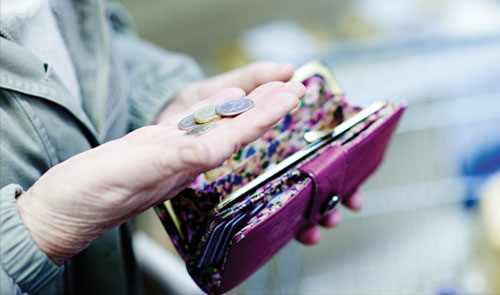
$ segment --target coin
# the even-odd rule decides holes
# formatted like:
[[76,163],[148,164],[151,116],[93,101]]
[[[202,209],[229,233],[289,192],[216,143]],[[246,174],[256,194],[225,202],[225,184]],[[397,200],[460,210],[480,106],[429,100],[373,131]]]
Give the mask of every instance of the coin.
[[215,126],[215,122],[210,122],[208,123],[199,125],[189,130],[184,134],[188,135],[199,135],[204,133],[214,128]]
[[244,112],[248,110],[254,106],[255,105],[253,101],[249,98],[236,98],[238,99],[233,99],[222,103],[218,105],[217,104],[216,111],[217,113],[223,116],[234,116]]
[[178,122],[178,125],[177,125],[180,130],[189,130],[198,125],[194,120],[194,116],[193,115],[189,115]]
[[193,117],[194,115],[194,120],[195,122],[200,124],[209,122],[214,121],[220,119],[220,115],[216,113],[216,107],[215,105],[212,105],[205,107],[198,110],[194,112]]

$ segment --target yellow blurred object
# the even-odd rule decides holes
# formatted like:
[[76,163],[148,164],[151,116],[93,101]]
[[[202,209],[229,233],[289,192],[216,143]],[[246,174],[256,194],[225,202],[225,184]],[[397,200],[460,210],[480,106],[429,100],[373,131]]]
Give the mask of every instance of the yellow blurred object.
[[213,54],[213,58],[216,72],[220,73],[229,71],[239,67],[241,67],[252,62],[251,58],[246,55],[240,46],[237,41],[233,41],[229,43],[215,47]]
[[150,237],[157,243],[163,247],[168,251],[177,255],[177,251],[172,243],[161,222],[157,215],[153,209],[149,209],[134,219],[134,229],[142,231],[146,233]]
[[496,174],[486,185],[482,196],[480,209],[482,230],[484,234],[480,252],[481,259],[482,264],[485,269],[488,282],[493,288],[495,293],[500,294],[500,174]]
[[341,40],[372,37],[377,35],[377,29],[372,25],[365,19],[355,11],[351,9],[347,9],[342,15],[337,28],[336,29],[336,39]]
[[[212,55],[214,67],[217,72],[225,72],[258,60],[267,60],[282,61],[293,62],[302,61],[305,57],[321,55],[324,48],[329,48],[333,41],[331,27],[310,22],[303,23],[296,21],[276,19],[271,21],[259,24],[251,27],[244,31],[236,38],[228,42],[221,44],[213,48]],[[255,46],[255,44],[263,44],[260,46]]]

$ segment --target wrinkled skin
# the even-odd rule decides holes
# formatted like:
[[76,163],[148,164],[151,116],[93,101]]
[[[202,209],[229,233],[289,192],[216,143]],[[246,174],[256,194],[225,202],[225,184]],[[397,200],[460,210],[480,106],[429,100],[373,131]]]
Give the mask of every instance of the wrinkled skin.
[[[242,147],[257,138],[294,108],[306,90],[301,83],[288,82],[294,70],[294,66],[288,64],[258,63],[190,85],[158,116],[157,124],[141,128],[123,137],[77,155],[48,170],[36,183],[16,200],[21,218],[39,247],[55,264],[61,264],[87,247],[94,239],[151,207],[174,196],[191,182],[198,175],[217,166]],[[237,117],[218,121],[216,128],[198,137],[185,136],[176,126],[178,121],[201,107],[244,96],[253,98],[255,107]],[[321,231],[315,226],[306,230],[296,238],[304,244],[315,244],[321,239]],[[337,210],[323,220],[321,224],[327,227],[336,226],[341,219]],[[356,210],[361,208],[362,199],[356,194],[345,200],[346,206]]]

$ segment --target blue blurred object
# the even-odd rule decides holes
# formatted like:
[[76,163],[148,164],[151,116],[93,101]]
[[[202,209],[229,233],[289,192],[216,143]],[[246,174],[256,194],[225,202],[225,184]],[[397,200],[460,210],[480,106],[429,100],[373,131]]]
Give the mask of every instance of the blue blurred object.
[[463,161],[461,169],[461,173],[467,180],[467,190],[464,202],[465,208],[475,208],[479,202],[480,192],[485,182],[491,175],[500,170],[500,141],[495,146],[482,149],[473,155],[470,161]]
[[441,286],[438,288],[437,289],[434,294],[439,295],[454,295],[463,294],[463,293],[459,291],[459,289],[451,285],[446,285],[448,286]]

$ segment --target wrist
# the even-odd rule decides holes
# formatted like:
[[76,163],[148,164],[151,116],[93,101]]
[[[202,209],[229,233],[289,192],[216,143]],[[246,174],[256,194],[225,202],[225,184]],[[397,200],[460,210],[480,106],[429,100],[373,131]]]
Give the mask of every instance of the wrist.
[[45,253],[49,259],[58,265],[62,264],[68,259],[72,257],[85,248],[90,244],[91,240],[87,242],[80,238],[76,239],[74,228],[70,227],[71,223],[62,221],[59,216],[50,210],[35,197],[31,189],[17,198],[17,205],[20,218],[24,225],[27,229],[35,243],[41,251]]

